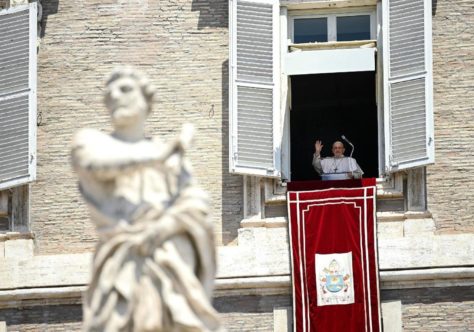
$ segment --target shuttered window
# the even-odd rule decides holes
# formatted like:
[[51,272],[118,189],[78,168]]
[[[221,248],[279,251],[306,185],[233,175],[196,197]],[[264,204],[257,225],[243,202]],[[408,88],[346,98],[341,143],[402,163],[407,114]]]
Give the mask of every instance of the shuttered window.
[[0,190],[6,188],[27,183],[35,179],[36,157],[36,71],[37,6],[35,2],[25,6],[20,6],[0,11]]
[[[280,70],[279,47],[279,30],[285,31],[285,27],[278,27],[279,4],[272,0],[230,0],[230,110],[230,171],[236,173],[275,177],[280,176],[282,135],[278,126],[283,115],[279,108],[280,98],[280,77],[287,79]],[[382,56],[383,72],[379,74],[383,79],[383,108],[383,119],[380,118],[379,129],[383,136],[380,142],[380,162],[385,166],[381,173],[387,173],[434,163],[432,56],[431,27],[431,0],[382,0],[381,11],[382,17],[378,40],[379,57]],[[286,69],[290,68],[286,61]]]
[[231,0],[230,5],[230,105],[230,171],[234,173],[247,174],[275,177],[280,175],[280,155],[278,146],[276,129],[279,100],[279,87],[278,30],[279,8],[278,1],[270,0]]
[[386,168],[389,172],[434,163],[432,83],[431,20],[431,0],[383,0],[383,39],[385,134],[386,158]]

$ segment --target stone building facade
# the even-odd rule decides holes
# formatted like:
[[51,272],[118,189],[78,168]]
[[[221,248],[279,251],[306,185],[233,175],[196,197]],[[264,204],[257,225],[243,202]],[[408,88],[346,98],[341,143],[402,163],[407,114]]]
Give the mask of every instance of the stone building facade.
[[[147,124],[148,134],[169,138],[175,136],[183,122],[191,122],[197,127],[197,136],[190,157],[197,180],[211,196],[212,218],[218,243],[218,272],[214,305],[220,311],[228,331],[286,331],[291,322],[291,285],[285,197],[286,188],[279,179],[231,174],[229,168],[229,3],[223,0],[82,0],[76,1],[42,0],[37,43],[37,77],[36,178],[34,182],[3,190],[2,231],[0,235],[0,331],[79,331],[81,318],[81,293],[87,285],[90,260],[97,236],[79,194],[69,158],[71,137],[78,128],[89,127],[109,131],[109,121],[101,99],[106,75],[117,65],[131,64],[146,72],[158,90],[153,112]],[[474,331],[474,195],[469,185],[474,179],[474,156],[472,151],[474,124],[473,99],[470,89],[474,81],[473,60],[474,41],[471,30],[474,19],[474,8],[468,0],[432,0],[435,163],[426,167],[400,172],[378,183],[378,221],[381,294],[385,331]],[[376,7],[377,0],[289,0],[280,2],[282,7],[297,10],[337,8],[347,6]],[[27,1],[0,1],[0,8],[26,5]]]

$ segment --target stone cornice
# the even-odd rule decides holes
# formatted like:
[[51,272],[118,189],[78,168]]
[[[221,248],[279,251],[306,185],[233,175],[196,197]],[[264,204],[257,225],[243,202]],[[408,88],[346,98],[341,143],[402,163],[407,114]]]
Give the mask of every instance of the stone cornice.
[[[392,289],[459,286],[474,285],[474,235],[470,234],[448,235],[379,239],[380,289]],[[285,228],[247,228],[239,230],[239,246],[219,247],[218,254],[219,269],[216,281],[216,296],[243,295],[291,294],[291,289],[287,235]],[[69,254],[0,259],[0,307],[32,306],[36,303],[43,304],[80,303],[80,297],[88,282],[92,253],[82,253],[80,254]]]
[[[474,286],[474,267],[448,267],[444,268],[389,271],[380,271],[380,290],[396,289],[465,286]],[[40,305],[50,305],[81,304],[82,293],[86,290],[87,285],[73,285],[61,287],[48,287],[17,289],[6,290],[0,291],[0,309],[26,307]],[[238,278],[217,278],[214,295],[215,297],[228,296],[256,295],[260,296],[282,294],[291,295],[291,279],[289,275],[279,276],[261,276]]]

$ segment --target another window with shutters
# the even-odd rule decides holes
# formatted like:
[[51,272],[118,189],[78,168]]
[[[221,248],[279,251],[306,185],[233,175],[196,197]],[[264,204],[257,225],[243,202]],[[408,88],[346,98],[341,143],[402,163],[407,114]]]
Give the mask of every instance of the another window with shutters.
[[279,99],[279,31],[278,27],[279,13],[279,3],[275,0],[230,0],[230,9],[230,89],[230,171],[234,173],[247,174],[274,177],[280,176],[280,146],[278,129]]
[[31,3],[24,6],[20,6],[0,11],[0,190],[17,186],[30,182],[35,179],[36,165],[36,71],[37,3]]
[[431,0],[383,0],[383,38],[385,135],[385,165],[388,172],[430,164],[434,162],[433,109],[432,64],[431,21]]
[[37,3],[33,3],[0,10],[0,231],[29,232],[29,188],[28,183],[34,180],[36,176],[36,72],[37,8]]

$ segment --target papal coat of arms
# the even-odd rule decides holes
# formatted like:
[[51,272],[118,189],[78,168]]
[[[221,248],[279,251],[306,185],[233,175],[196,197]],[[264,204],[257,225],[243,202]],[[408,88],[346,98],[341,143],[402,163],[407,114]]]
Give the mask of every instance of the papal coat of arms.
[[317,293],[317,300],[318,306],[328,305],[347,304],[354,303],[354,292],[352,266],[352,252],[337,254],[315,254]]

